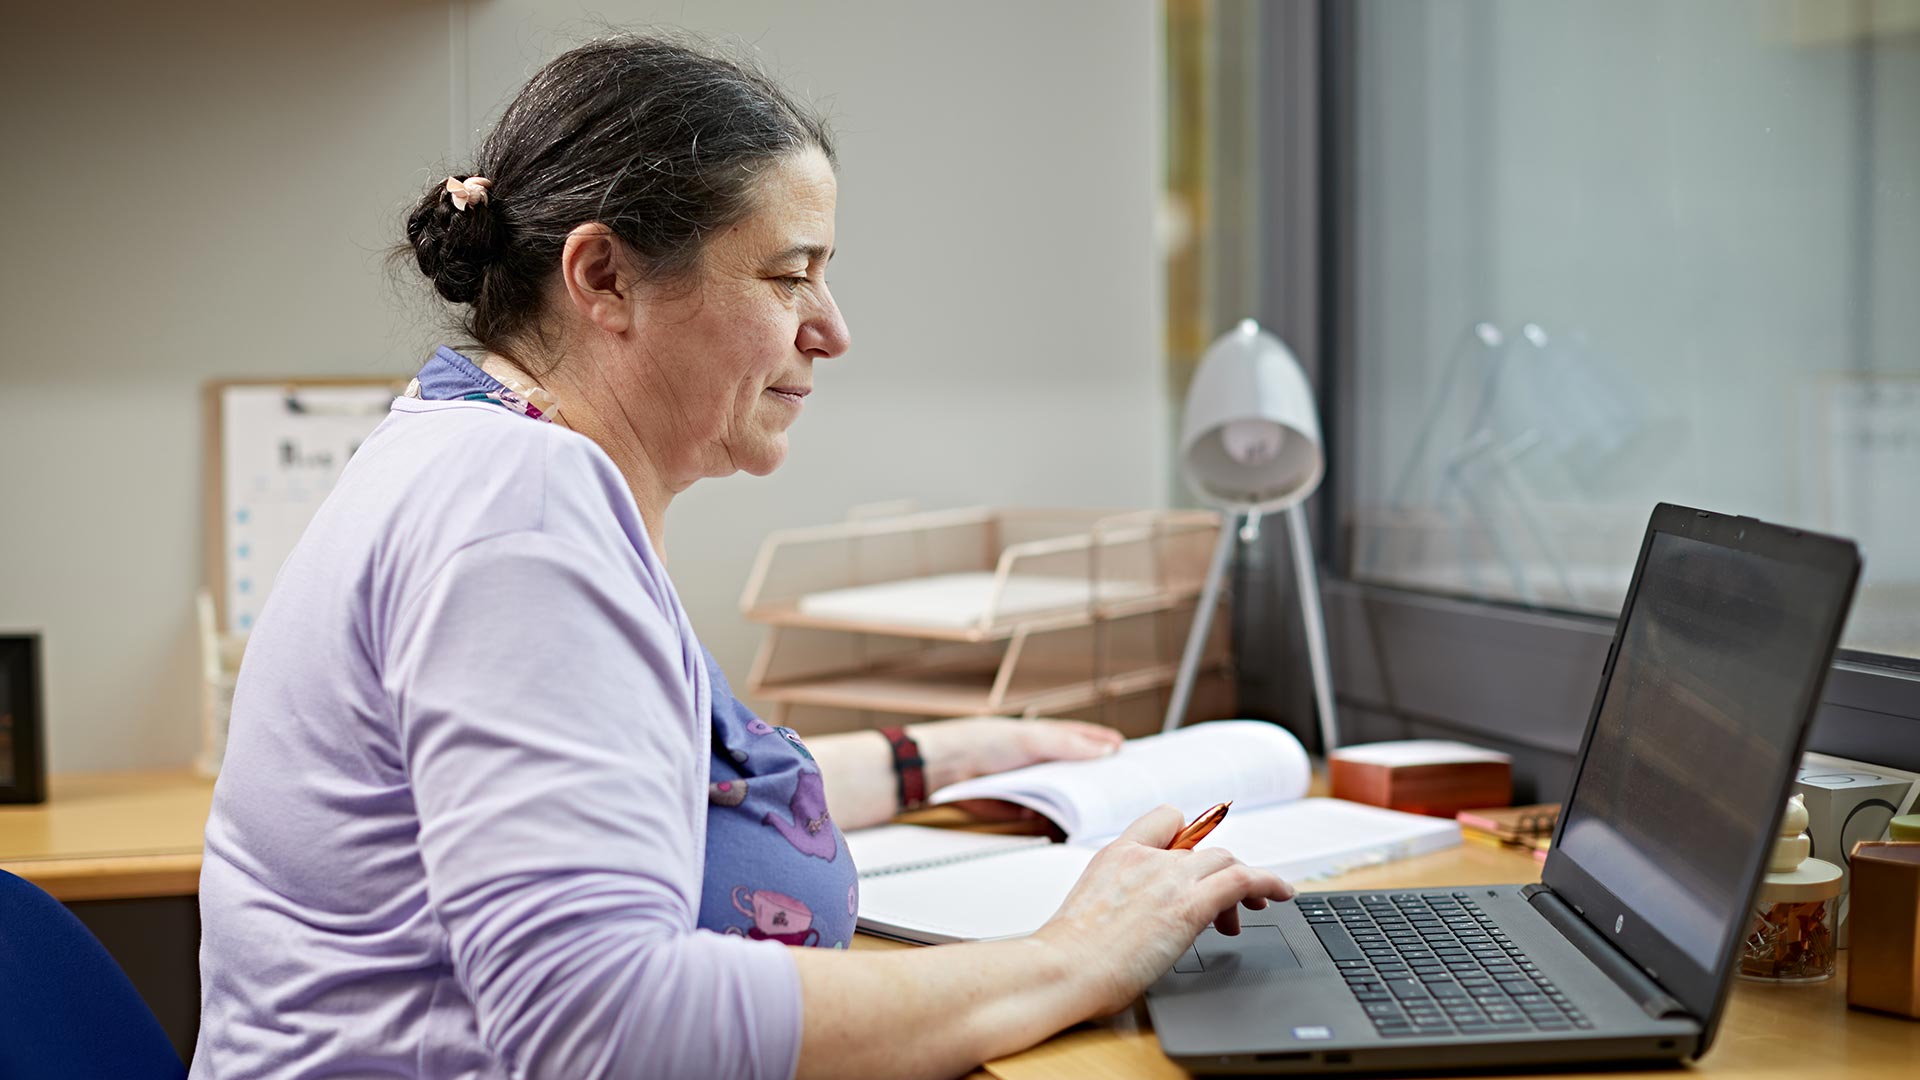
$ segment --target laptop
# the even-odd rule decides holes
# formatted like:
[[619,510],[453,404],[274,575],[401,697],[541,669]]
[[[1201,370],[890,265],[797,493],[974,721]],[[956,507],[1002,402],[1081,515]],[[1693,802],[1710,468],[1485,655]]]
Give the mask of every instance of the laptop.
[[1578,765],[1539,884],[1300,894],[1294,902],[1242,914],[1243,932],[1231,938],[1209,929],[1146,996],[1154,1028],[1167,1055],[1198,1074],[1364,1071],[1674,1061],[1704,1054],[1713,1039],[1752,902],[1860,572],[1859,551],[1848,540],[1662,503],[1651,516],[1582,743]]

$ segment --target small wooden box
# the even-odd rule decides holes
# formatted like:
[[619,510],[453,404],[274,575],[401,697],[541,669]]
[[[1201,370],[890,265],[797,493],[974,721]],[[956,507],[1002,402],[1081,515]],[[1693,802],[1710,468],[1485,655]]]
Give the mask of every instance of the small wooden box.
[[1920,1019],[1920,842],[1861,841],[1854,846],[1851,857],[1851,944],[1848,968],[1847,999],[1849,1006],[1876,1010]]
[[1506,755],[1463,744],[1442,741],[1420,740],[1367,744],[1335,750],[1329,757],[1330,790],[1334,797],[1413,813],[1452,818],[1461,810],[1509,805],[1511,801],[1511,762]]

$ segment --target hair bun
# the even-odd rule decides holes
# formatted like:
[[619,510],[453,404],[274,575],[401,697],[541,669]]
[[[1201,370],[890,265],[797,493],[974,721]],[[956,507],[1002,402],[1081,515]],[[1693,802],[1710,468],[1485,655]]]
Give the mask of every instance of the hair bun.
[[433,184],[407,220],[406,231],[421,272],[432,281],[438,294],[455,303],[471,303],[479,297],[487,271],[498,249],[499,224],[489,201],[472,202],[464,209],[457,209],[445,181]]

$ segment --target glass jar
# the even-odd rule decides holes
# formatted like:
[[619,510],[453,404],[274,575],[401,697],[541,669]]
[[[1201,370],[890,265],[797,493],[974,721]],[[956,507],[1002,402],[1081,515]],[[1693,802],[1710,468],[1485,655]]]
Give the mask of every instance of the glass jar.
[[1803,858],[1789,870],[1769,872],[1758,890],[1752,917],[1741,943],[1739,973],[1744,978],[1757,981],[1810,983],[1828,980],[1834,975],[1837,945],[1836,924],[1842,872],[1838,866],[1817,859]]
[[1830,979],[1835,972],[1836,946],[1835,924],[1837,896],[1821,900],[1791,901],[1757,904],[1741,947],[1739,974],[1749,980],[1780,982],[1816,982]]

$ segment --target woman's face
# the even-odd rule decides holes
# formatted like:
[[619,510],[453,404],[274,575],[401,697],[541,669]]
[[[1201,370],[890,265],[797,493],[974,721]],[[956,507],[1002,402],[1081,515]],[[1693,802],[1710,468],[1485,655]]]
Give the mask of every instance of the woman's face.
[[677,486],[739,471],[763,476],[777,468],[787,452],[786,433],[812,389],[814,360],[842,355],[850,345],[848,329],[826,286],[825,269],[834,247],[835,177],[823,153],[811,148],[779,160],[763,176],[756,212],[709,242],[694,279],[642,290],[638,297],[627,368],[638,384],[623,389],[640,441]]

